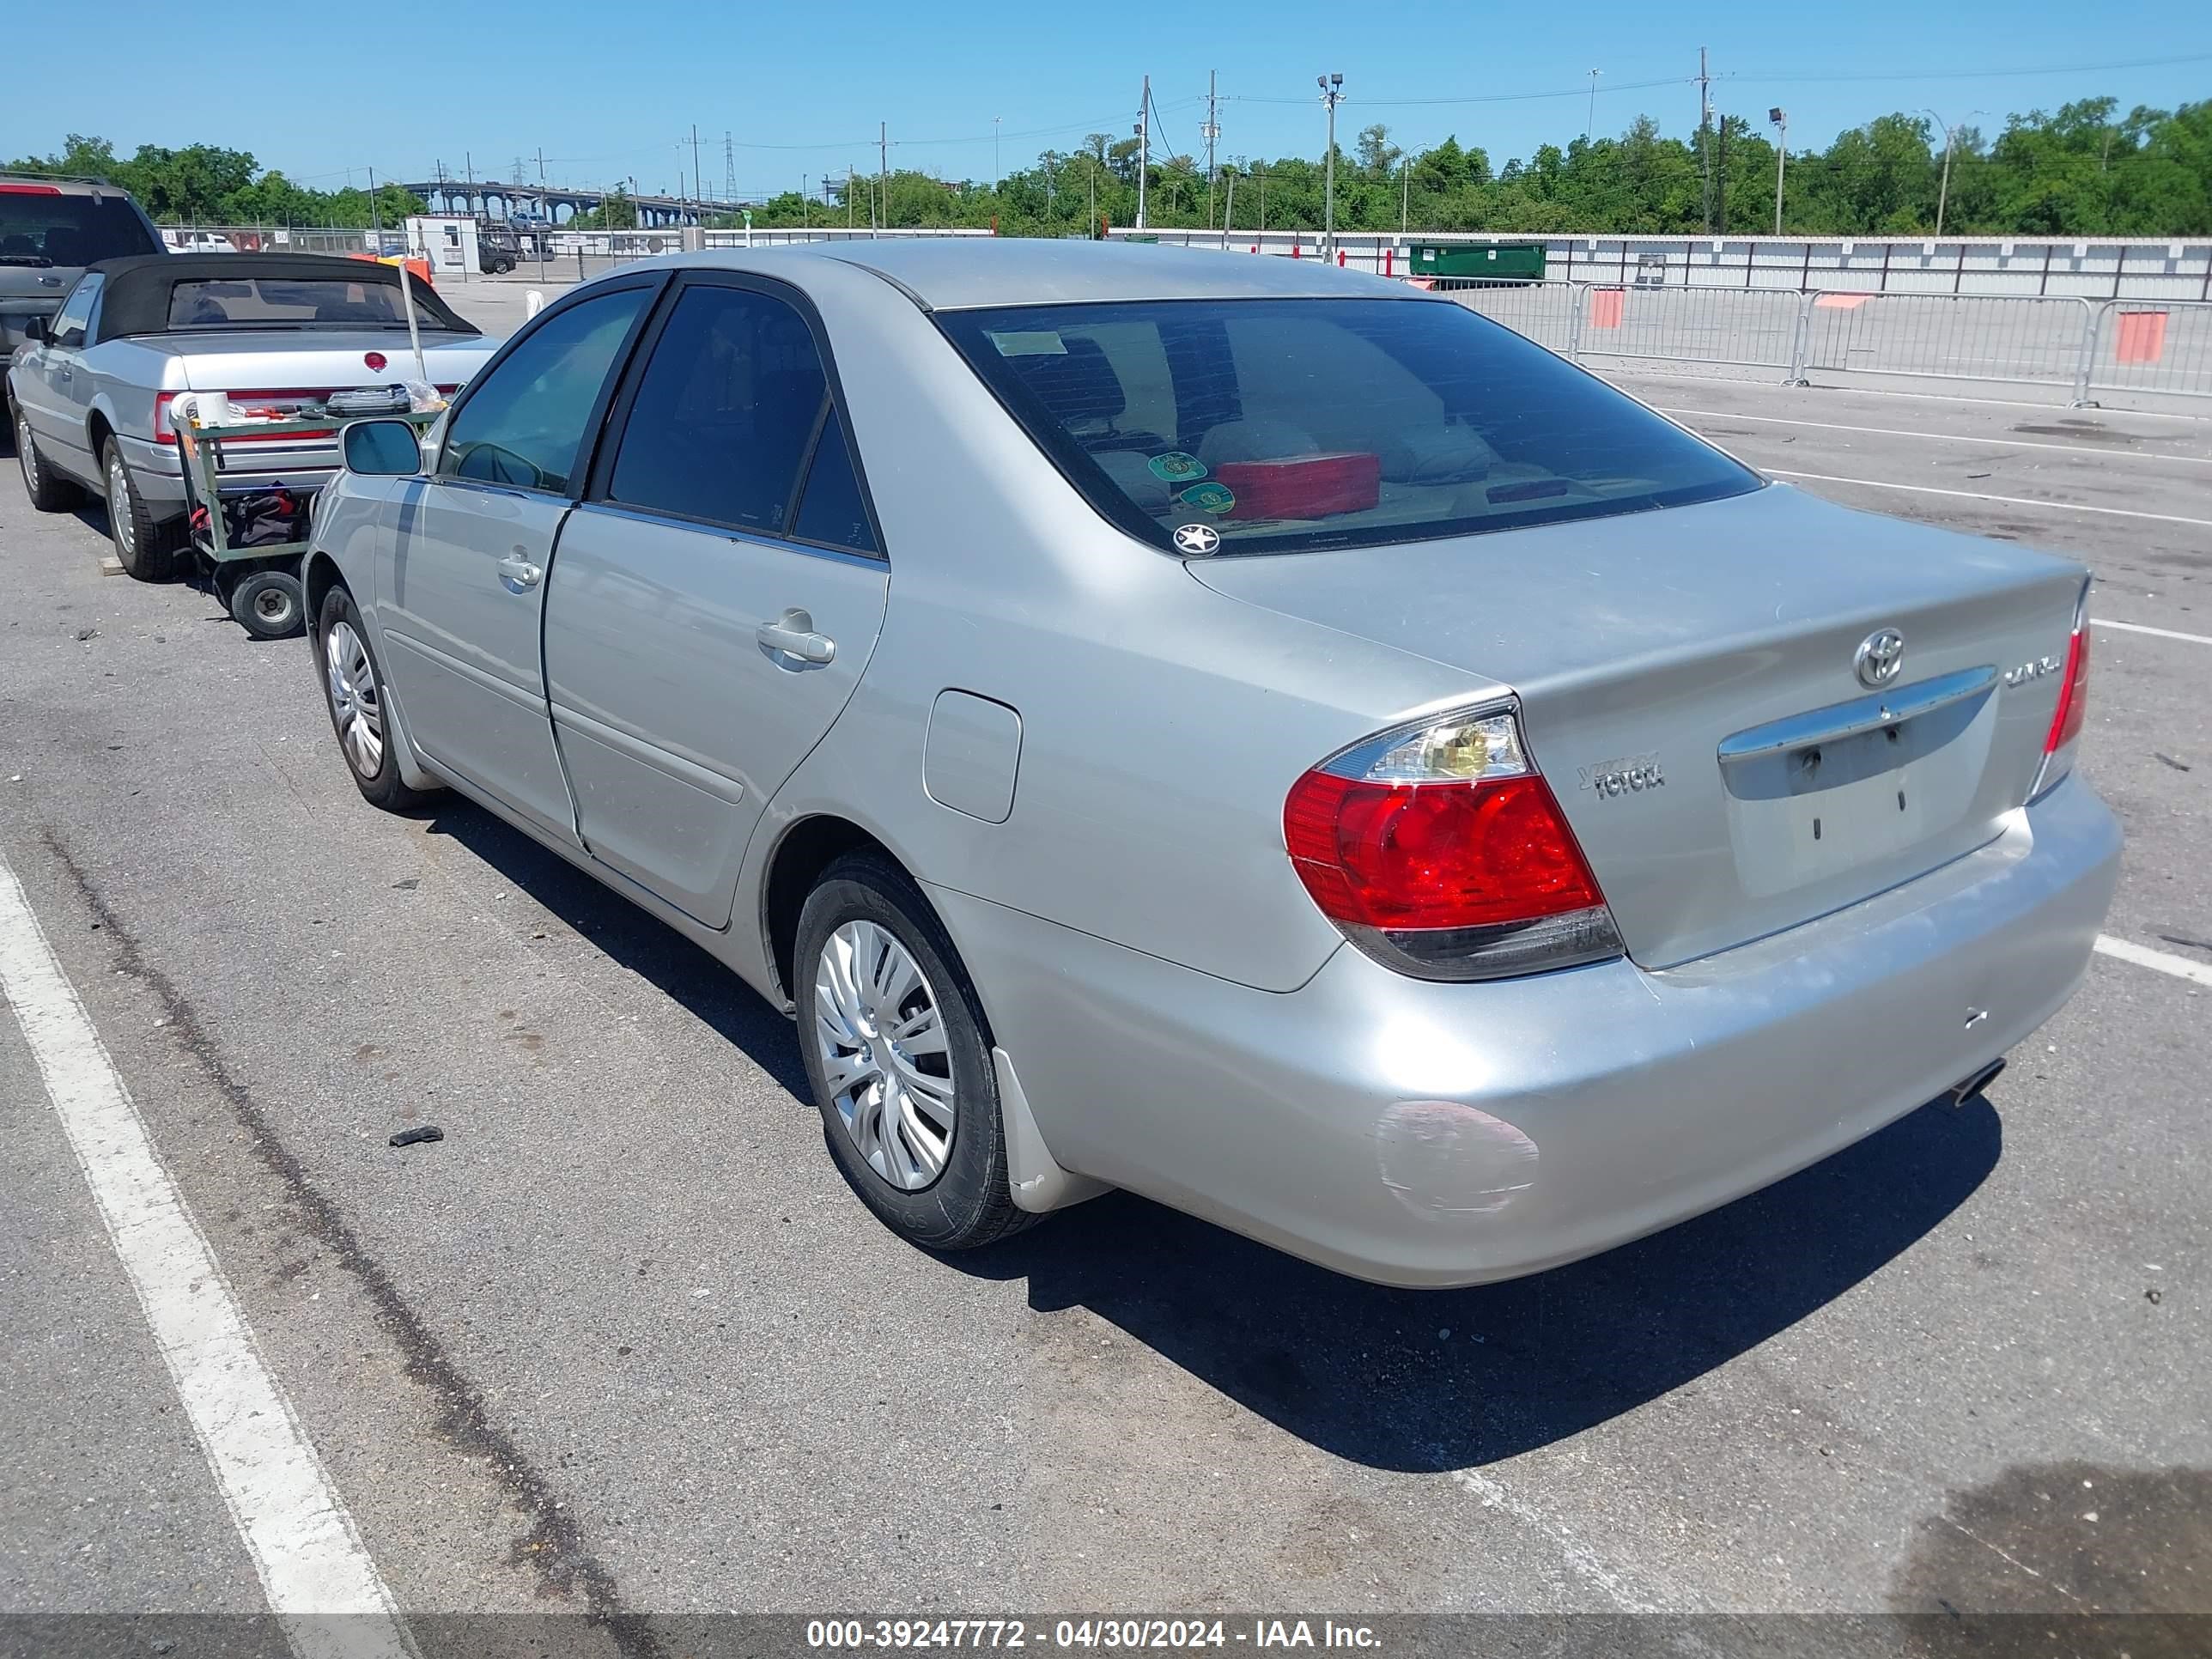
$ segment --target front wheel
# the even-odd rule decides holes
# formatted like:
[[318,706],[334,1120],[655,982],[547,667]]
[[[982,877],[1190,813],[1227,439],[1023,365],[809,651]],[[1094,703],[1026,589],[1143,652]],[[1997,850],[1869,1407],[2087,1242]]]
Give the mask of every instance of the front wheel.
[[14,432],[19,466],[31,505],[35,510],[48,513],[64,511],[76,505],[82,496],[76,483],[52,471],[39,454],[27,416],[18,410],[15,414]]
[[392,812],[410,811],[427,798],[402,780],[390,740],[390,717],[382,677],[368,645],[366,625],[349,590],[336,585],[324,597],[317,624],[317,658],[328,711],[343,756],[361,794],[374,805]]
[[994,1069],[977,997],[946,933],[911,880],[881,856],[854,854],[832,864],[802,907],[794,953],[794,981],[804,1060],[833,1157],[848,1183],[878,1216],[913,1243],[940,1251],[977,1247],[1018,1231],[1035,1218],[1012,1204]]

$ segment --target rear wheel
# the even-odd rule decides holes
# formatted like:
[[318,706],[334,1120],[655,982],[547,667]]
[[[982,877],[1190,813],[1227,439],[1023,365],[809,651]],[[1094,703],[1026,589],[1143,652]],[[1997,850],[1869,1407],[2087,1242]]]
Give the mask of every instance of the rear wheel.
[[382,678],[368,641],[366,626],[348,589],[337,585],[324,596],[317,626],[317,655],[328,710],[343,754],[360,792],[371,804],[387,811],[404,812],[420,805],[426,797],[402,781],[390,740],[389,716]]
[[82,494],[74,483],[50,471],[39,454],[27,417],[17,410],[14,416],[15,444],[25,488],[33,509],[44,512],[60,512],[76,505]]
[[804,1060],[834,1159],[858,1195],[896,1231],[924,1248],[948,1250],[982,1246],[1021,1229],[1035,1218],[1012,1204],[994,1069],[975,992],[941,927],[911,880],[881,856],[855,854],[834,862],[811,894],[801,911],[794,953],[794,980]]
[[225,601],[234,618],[258,638],[274,640],[292,636],[302,631],[304,622],[304,598],[298,577],[279,569],[260,569],[246,574],[230,585]]
[[117,441],[111,437],[102,449],[102,465],[112,540],[125,572],[140,581],[155,582],[170,581],[176,574],[184,523],[183,520],[155,520],[149,514]]

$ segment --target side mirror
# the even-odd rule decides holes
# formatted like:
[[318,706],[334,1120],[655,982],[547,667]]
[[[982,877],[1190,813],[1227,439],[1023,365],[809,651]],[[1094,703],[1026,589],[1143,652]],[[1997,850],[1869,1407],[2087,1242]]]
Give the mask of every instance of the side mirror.
[[355,421],[343,428],[342,448],[345,466],[355,473],[367,476],[409,477],[421,471],[422,453],[416,428],[407,422],[386,419]]
[[27,341],[36,343],[44,343],[48,340],[49,335],[46,317],[33,313],[25,319],[22,325],[22,333]]

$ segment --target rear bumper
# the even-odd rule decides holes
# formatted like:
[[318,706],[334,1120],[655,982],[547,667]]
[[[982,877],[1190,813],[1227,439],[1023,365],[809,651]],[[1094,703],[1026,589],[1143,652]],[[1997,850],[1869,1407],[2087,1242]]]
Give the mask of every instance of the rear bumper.
[[[310,491],[320,489],[339,467],[339,456],[334,445],[269,447],[269,454],[257,453],[258,447],[241,457],[239,446],[232,450],[222,475],[223,492],[283,488]],[[119,440],[141,496],[155,519],[173,518],[184,513],[185,498],[181,460],[176,447],[126,435]]]
[[1052,1153],[1066,1168],[1140,1192],[1337,1270],[1384,1283],[1440,1287],[1513,1277],[1588,1255],[1711,1209],[1826,1157],[1929,1101],[2025,1038],[2065,1002],[2083,975],[2117,878],[2121,836],[2103,803],[2076,777],[2014,817],[1997,842],[1900,888],[1770,939],[1657,973],[1621,960],[1516,981],[1455,986],[1408,980],[1343,948],[1298,992],[1277,995],[1234,985],[961,894],[933,891],[981,991]]

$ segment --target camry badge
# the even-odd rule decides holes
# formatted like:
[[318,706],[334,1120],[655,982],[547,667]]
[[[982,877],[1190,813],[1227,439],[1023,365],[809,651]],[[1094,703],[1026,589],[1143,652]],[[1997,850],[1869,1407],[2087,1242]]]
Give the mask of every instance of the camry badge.
[[1894,680],[1901,670],[1905,649],[1904,636],[1896,629],[1883,629],[1868,636],[1856,648],[1854,659],[1855,672],[1861,683],[1870,688],[1884,686]]

